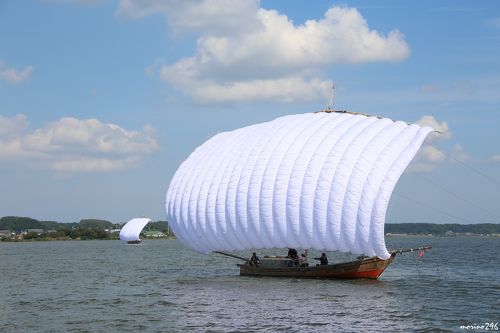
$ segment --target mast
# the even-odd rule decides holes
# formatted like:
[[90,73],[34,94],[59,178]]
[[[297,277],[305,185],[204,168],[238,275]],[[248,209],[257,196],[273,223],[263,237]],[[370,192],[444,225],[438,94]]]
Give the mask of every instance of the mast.
[[332,109],[333,103],[335,92],[335,86],[336,85],[332,84],[332,90],[329,101],[328,106],[328,110],[331,111]]
[[222,255],[231,257],[245,261],[249,261],[247,260],[249,259],[241,257],[233,254],[220,251],[214,251],[214,253],[220,254]]

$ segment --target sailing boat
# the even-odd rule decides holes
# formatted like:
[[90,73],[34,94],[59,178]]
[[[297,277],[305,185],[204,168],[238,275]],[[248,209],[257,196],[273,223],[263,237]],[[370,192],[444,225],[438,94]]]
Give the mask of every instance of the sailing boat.
[[325,110],[319,112],[283,116],[271,121],[217,134],[199,147],[179,167],[170,183],[166,196],[167,219],[175,234],[186,246],[203,253],[250,249],[277,248],[297,248],[347,252],[360,256],[358,260],[336,265],[307,266],[290,264],[292,258],[276,257],[263,258],[260,265],[254,265],[247,259],[231,255],[247,261],[239,266],[241,275],[257,275],[336,278],[378,278],[392,261],[397,253],[386,250],[384,235],[385,216],[390,197],[398,179],[415,155],[432,128],[378,117],[344,111]]
[[152,220],[148,218],[134,218],[126,223],[120,231],[119,238],[120,236],[120,240],[125,241],[129,244],[140,244],[141,240],[139,236],[144,227]]

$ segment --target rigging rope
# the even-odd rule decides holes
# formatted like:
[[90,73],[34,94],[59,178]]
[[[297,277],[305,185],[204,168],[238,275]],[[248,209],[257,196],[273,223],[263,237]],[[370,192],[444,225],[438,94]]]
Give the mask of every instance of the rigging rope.
[[417,200],[411,198],[402,194],[398,193],[394,193],[394,195],[401,197],[410,201],[412,201],[426,207],[434,210],[440,213],[449,217],[457,219],[462,221],[468,224],[472,224],[475,223],[471,221],[466,219],[461,218],[452,214],[450,214],[440,209],[427,204]]
[[[487,213],[496,218],[500,219],[500,216],[491,211],[472,202],[447,189],[443,186],[438,184],[430,179],[419,172],[414,172],[419,176],[436,187],[460,200],[474,207]],[[446,157],[460,164],[466,168],[472,171],[486,179],[492,182],[496,183],[500,185],[500,181],[497,180],[489,176],[483,172],[477,169],[454,157],[440,149],[434,146],[434,148]],[[398,193],[394,193],[394,194],[407,200],[412,201],[426,207],[438,212],[449,217],[460,220],[467,223],[475,223],[471,221],[446,212],[438,208],[432,206],[423,202],[416,200],[402,194]]]
[[431,184],[445,192],[464,202],[478,209],[488,213],[496,218],[500,219],[500,216],[487,209],[476,204],[466,199],[451,191],[447,189],[443,186],[433,181],[429,178],[425,176],[421,173],[419,172],[414,173],[416,174]]
[[500,181],[497,180],[491,177],[479,170],[475,168],[452,156],[443,151],[438,148],[434,146],[434,148],[445,156],[454,161],[473,171],[478,174],[487,179],[500,185]]

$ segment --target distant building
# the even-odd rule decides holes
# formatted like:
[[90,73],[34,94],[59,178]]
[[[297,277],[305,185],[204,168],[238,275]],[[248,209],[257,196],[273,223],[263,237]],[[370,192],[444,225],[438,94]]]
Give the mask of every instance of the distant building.
[[27,232],[30,233],[37,233],[35,234],[40,235],[44,233],[45,233],[44,229],[28,229]]
[[165,234],[163,232],[159,231],[155,231],[147,230],[148,231],[144,231],[143,234],[145,237],[152,238],[160,238],[165,237]]
[[0,237],[7,237],[11,236],[12,232],[9,230],[0,230]]

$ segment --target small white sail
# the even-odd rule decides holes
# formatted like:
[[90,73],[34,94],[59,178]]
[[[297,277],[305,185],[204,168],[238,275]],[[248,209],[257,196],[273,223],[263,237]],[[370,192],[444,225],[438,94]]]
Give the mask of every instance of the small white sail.
[[389,200],[397,181],[420,147],[431,128],[388,119],[349,113],[329,113],[321,112],[285,116],[272,121],[218,134],[196,149],[178,169],[171,182],[166,195],[166,211],[169,224],[178,238],[188,246],[200,252],[257,248],[288,247],[314,248],[320,250],[337,250],[357,254],[376,255],[384,260],[390,256],[385,246],[384,231],[385,215]]
[[125,224],[120,231],[120,240],[125,241],[136,241],[140,240],[139,236],[144,227],[152,220],[148,218],[134,218]]

